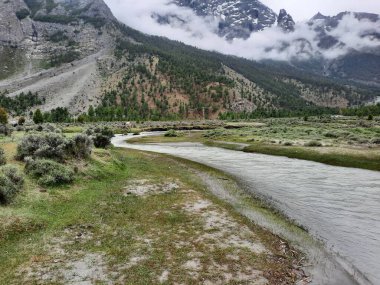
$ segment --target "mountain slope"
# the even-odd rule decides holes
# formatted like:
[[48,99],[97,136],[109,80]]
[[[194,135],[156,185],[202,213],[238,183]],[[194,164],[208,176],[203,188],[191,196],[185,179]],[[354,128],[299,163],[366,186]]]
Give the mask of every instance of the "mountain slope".
[[[3,31],[0,36],[4,40],[1,45],[0,58],[12,54],[12,60],[1,70],[0,91],[0,102],[7,102],[7,106],[19,106],[20,94],[37,93],[42,103],[34,99],[21,109],[8,107],[15,116],[38,107],[48,112],[58,107],[67,108],[75,116],[90,110],[89,116],[102,120],[152,120],[208,117],[215,118],[226,112],[238,113],[265,112],[283,113],[290,112],[322,112],[325,107],[343,108],[372,100],[377,93],[368,88],[348,85],[346,81],[334,82],[284,63],[260,63],[236,57],[205,51],[163,38],[145,35],[121,24],[114,18],[103,1],[75,0],[33,0],[17,0],[11,5],[0,3],[0,7],[8,11],[7,20],[0,19],[1,27],[10,19],[14,22],[10,35]],[[290,18],[283,12],[280,23],[292,22]],[[27,9],[29,13],[19,14],[21,9]]]
[[[319,13],[307,22],[295,23],[292,17],[283,8],[277,16],[269,7],[258,1],[231,0],[227,1],[213,0],[206,1],[190,0],[176,0],[177,6],[189,8],[205,21],[205,25],[213,32],[231,42],[235,39],[246,39],[252,47],[258,49],[255,56],[259,59],[281,59],[285,57],[294,65],[304,70],[329,77],[380,86],[379,73],[379,68],[375,69],[372,65],[379,65],[380,45],[380,18],[378,14],[342,12],[335,16],[325,16]],[[169,15],[161,15],[158,19],[160,24],[171,25],[177,27],[182,26],[185,31],[192,30],[192,24],[186,24],[187,18],[181,17],[181,13],[175,14],[171,11]],[[238,45],[229,49],[238,52],[246,46],[239,45],[239,41],[233,45]],[[274,41],[261,43],[258,34],[265,38],[272,37]],[[275,27],[280,27],[286,34],[280,35]],[[319,61],[319,66],[313,66],[309,63]],[[355,71],[353,61],[358,67],[358,71]],[[217,30],[213,30],[213,25],[218,25]],[[182,25],[177,25],[179,18]],[[207,24],[211,19],[212,25]],[[250,53],[245,53],[248,58]]]
[[177,0],[175,1],[179,6],[192,8],[198,16],[212,16],[219,20],[219,30],[218,32],[220,36],[226,36],[227,39],[240,38],[248,38],[252,32],[256,32],[271,26],[276,22],[277,16],[271,9],[264,5],[260,1],[254,0],[239,0],[241,1],[231,0],[227,1],[215,0],[200,1],[196,0]]

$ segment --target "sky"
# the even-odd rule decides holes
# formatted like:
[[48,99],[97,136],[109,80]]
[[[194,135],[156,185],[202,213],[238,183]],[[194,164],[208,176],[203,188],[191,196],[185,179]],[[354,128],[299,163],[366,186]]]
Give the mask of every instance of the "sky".
[[[333,15],[339,12],[348,10],[371,11],[371,3],[379,3],[375,8],[379,9],[380,0],[265,0],[261,0],[278,13],[281,7],[287,9],[294,17],[297,22],[295,31],[291,33],[285,33],[275,25],[262,31],[252,34],[247,40],[237,39],[230,41],[217,35],[219,21],[215,18],[197,16],[190,8],[182,7],[172,4],[170,0],[105,0],[114,14],[120,21],[133,28],[148,34],[162,36],[204,49],[256,60],[270,59],[287,61],[295,58],[300,59],[308,59],[312,56],[321,56],[328,59],[339,57],[354,49],[359,50],[370,48],[380,49],[380,41],[364,35],[380,34],[380,21],[373,23],[367,20],[360,21],[350,14],[345,16],[338,26],[328,33],[341,43],[327,50],[320,49],[316,26],[324,24],[318,22],[309,26],[304,19],[309,19],[319,11],[327,15]],[[176,15],[169,24],[163,25],[158,24],[154,15]],[[345,4],[337,5],[344,2]]]
[[319,12],[325,15],[330,16],[335,15],[341,12],[345,11],[362,12],[366,12],[380,14],[380,0],[261,0],[261,2],[268,6],[277,13],[278,13],[280,9],[286,9],[288,13],[292,15],[295,21],[301,21],[309,19]]

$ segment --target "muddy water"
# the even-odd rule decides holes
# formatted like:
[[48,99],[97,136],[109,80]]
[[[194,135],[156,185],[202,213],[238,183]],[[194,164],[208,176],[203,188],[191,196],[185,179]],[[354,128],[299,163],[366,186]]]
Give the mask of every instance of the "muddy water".
[[128,144],[124,141],[129,137],[119,136],[113,139],[113,145],[118,146],[169,154],[199,162],[232,174],[242,182],[247,190],[265,199],[291,219],[309,230],[314,239],[323,242],[323,248],[317,248],[316,243],[302,242],[290,233],[270,225],[263,220],[258,222],[270,228],[289,239],[296,241],[308,254],[312,265],[310,271],[313,275],[314,284],[380,284],[380,174],[377,172],[350,168],[336,167],[308,161],[234,151],[192,143],[162,144]]

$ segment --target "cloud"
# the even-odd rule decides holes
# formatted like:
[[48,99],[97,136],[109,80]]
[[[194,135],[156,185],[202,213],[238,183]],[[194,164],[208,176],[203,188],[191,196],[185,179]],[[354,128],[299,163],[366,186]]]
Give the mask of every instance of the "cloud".
[[[380,48],[379,40],[370,36],[362,37],[369,33],[380,34],[379,20],[376,24],[365,19],[360,21],[350,14],[346,15],[336,28],[327,33],[342,42],[327,50],[318,47],[318,23],[311,25],[305,22],[297,22],[294,33],[285,33],[279,28],[274,26],[258,33],[254,33],[247,40],[239,39],[228,41],[216,34],[219,22],[215,18],[197,16],[191,9],[172,4],[170,0],[151,0],[147,1],[123,0],[105,0],[119,20],[131,27],[148,34],[163,36],[175,40],[203,49],[216,51],[255,60],[270,59],[276,60],[307,59],[313,56],[320,56],[330,59],[343,55],[352,49],[359,50],[367,48]],[[171,19],[170,24],[157,24],[157,15],[167,15]]]
[[276,11],[284,8],[291,14],[296,21],[307,20],[309,19],[319,12],[326,15],[335,15],[341,12],[347,11],[375,13],[380,14],[380,8],[379,1],[375,0],[317,0],[319,1],[311,0],[261,0],[264,4],[270,7]]

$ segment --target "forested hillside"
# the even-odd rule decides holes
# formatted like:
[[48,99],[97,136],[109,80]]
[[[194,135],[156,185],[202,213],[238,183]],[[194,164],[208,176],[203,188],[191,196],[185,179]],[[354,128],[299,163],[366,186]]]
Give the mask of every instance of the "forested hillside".
[[[13,116],[29,115],[37,109],[47,113],[46,118],[63,118],[70,116],[90,120],[152,120],[239,117],[252,117],[267,115],[336,113],[340,109],[358,106],[374,101],[379,89],[343,81],[332,80],[310,73],[284,62],[260,62],[203,50],[161,37],[147,35],[126,26],[117,21],[102,0],[93,1],[81,0],[66,2],[50,0],[18,0],[14,2],[1,2],[2,12],[0,22],[14,21],[9,33],[0,29],[0,39],[4,40],[0,50],[0,59],[6,59],[0,70],[0,104]],[[316,61],[315,66],[315,71],[321,67]]]

